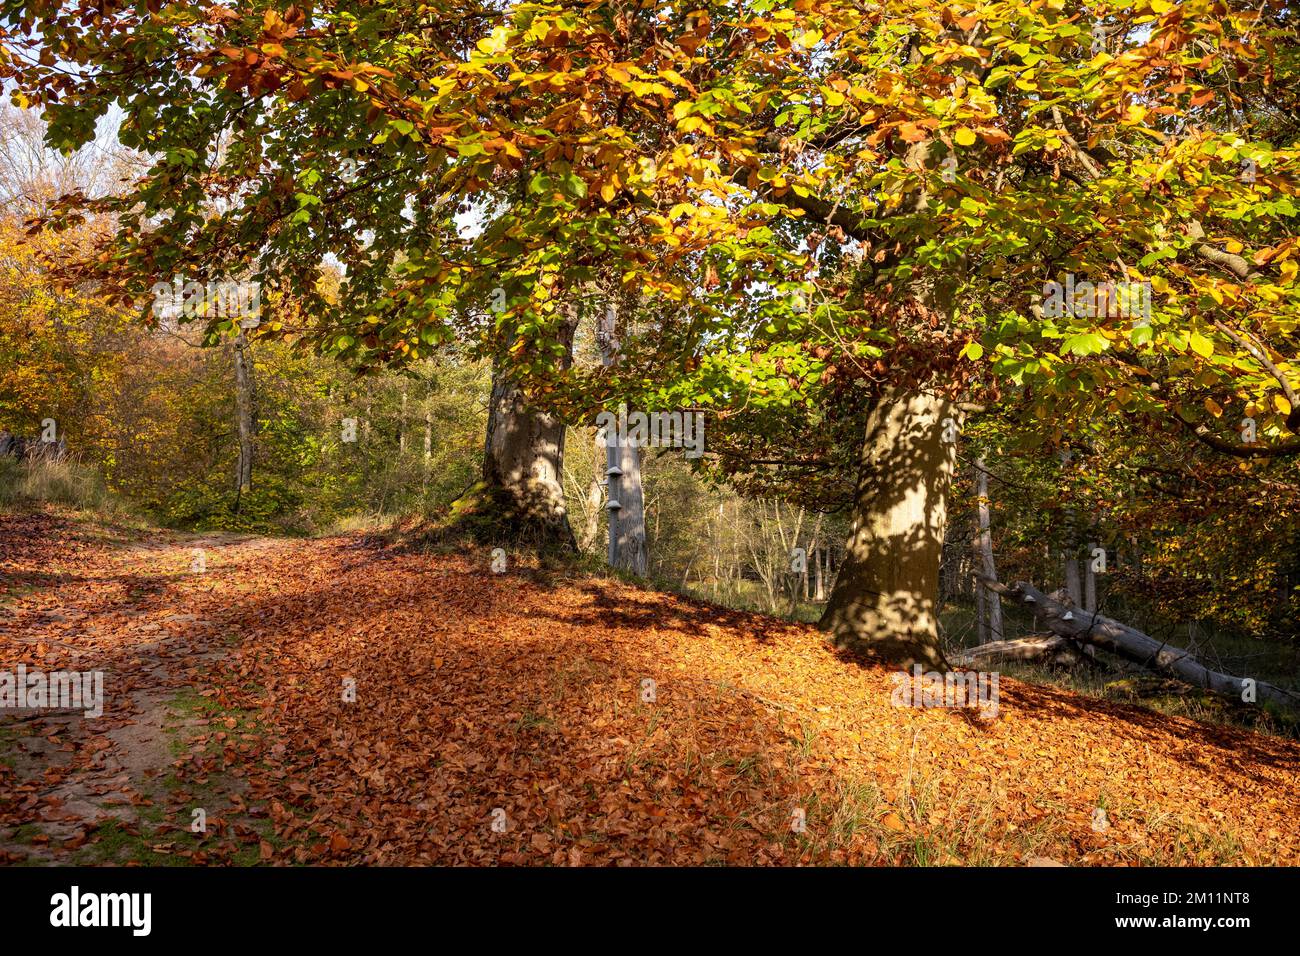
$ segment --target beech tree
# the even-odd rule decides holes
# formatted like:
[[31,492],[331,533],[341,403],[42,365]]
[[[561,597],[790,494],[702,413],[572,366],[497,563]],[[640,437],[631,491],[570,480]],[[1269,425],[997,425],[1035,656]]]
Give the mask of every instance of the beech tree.
[[[4,68],[19,104],[45,110],[54,147],[78,147],[112,105],[125,112],[121,141],[155,158],[132,191],[102,202],[71,196],[49,219],[58,226],[98,212],[120,224],[88,271],[122,299],[139,300],[158,275],[256,272],[261,281],[303,297],[314,320],[305,328],[269,328],[361,366],[412,361],[454,340],[473,342],[533,405],[574,421],[609,403],[714,408],[708,439],[724,473],[755,483],[817,476],[810,489],[849,499],[854,527],[824,621],[838,645],[899,663],[941,665],[935,603],[947,497],[965,418],[994,402],[1019,411],[1039,440],[1056,441],[1098,414],[1176,423],[1205,446],[1246,461],[1298,452],[1295,11],[1284,0],[940,3],[929,0],[788,0],[484,4],[469,2],[182,3],[4,0]],[[576,369],[567,359],[580,290],[612,275],[646,307],[616,369]],[[347,272],[336,305],[313,299],[315,275],[328,254]],[[230,204],[219,216],[203,213],[216,193]]]

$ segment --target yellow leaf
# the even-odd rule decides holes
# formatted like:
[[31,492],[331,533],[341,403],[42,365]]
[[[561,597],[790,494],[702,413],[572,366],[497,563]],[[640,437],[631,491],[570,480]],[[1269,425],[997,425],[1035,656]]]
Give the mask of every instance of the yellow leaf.
[[1292,407],[1289,401],[1283,396],[1279,394],[1273,396],[1273,404],[1276,410],[1281,414],[1285,416],[1291,413]]
[[1193,332],[1190,337],[1189,343],[1192,350],[1203,357],[1210,357],[1214,351],[1214,346],[1212,341],[1204,336],[1197,332]]
[[970,129],[966,127],[961,127],[956,132],[954,137],[957,144],[964,147],[974,144],[977,138],[975,133]]

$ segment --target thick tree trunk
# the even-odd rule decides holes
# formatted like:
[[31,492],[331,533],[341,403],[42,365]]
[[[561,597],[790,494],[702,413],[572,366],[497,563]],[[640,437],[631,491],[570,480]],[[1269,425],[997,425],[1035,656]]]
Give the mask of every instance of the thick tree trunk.
[[493,376],[481,487],[472,490],[490,499],[499,513],[492,516],[508,534],[528,539],[542,546],[552,545],[572,550],[576,545],[568,520],[561,478],[562,473],[565,426],[557,417],[529,406],[521,389],[498,371]]
[[821,623],[838,647],[904,666],[947,667],[938,643],[938,594],[940,562],[946,521],[946,498],[956,460],[956,445],[944,419],[959,419],[953,404],[936,394],[888,388],[868,417],[853,511],[854,521],[842,565]]
[[238,451],[235,480],[236,506],[237,511],[239,498],[250,491],[253,462],[253,443],[255,429],[253,419],[253,381],[252,360],[245,331],[241,326],[234,342],[234,357],[236,388],[236,404]]
[[617,492],[617,499],[621,507],[612,523],[615,528],[615,545],[610,552],[615,566],[638,576],[645,576],[648,565],[648,551],[645,526],[644,493],[642,483],[640,450],[633,439],[623,438],[613,450],[615,461],[622,474],[610,480],[611,497]]

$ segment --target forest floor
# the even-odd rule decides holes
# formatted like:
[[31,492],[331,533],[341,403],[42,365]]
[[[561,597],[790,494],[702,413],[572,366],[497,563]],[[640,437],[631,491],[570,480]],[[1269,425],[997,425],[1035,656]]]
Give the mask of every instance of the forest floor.
[[[920,864],[1300,864],[1300,743],[1002,678],[997,717],[983,721],[963,711],[892,706],[890,671],[838,658],[816,629],[636,588],[618,581],[525,567],[492,573],[488,554],[428,555],[382,549],[362,536],[295,540],[148,531],[49,510],[0,514],[0,669],[103,671],[105,704],[99,719],[76,712],[0,711],[0,861],[13,863],[276,864]],[[205,570],[191,571],[195,547],[203,550]]]

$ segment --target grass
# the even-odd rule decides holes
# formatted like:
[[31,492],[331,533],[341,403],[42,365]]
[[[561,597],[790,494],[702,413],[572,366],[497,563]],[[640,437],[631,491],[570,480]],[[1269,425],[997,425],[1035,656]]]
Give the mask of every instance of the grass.
[[[80,850],[75,861],[82,864],[135,863],[152,866],[194,866],[190,853],[200,852],[214,839],[215,833],[196,833],[191,830],[189,818],[167,827],[167,807],[184,792],[186,806],[204,808],[209,820],[220,815],[228,800],[213,781],[201,785],[181,781],[174,770],[166,775],[152,794],[153,805],[141,808],[141,828],[136,833],[118,821],[110,821],[99,828],[96,841]],[[238,721],[235,728],[223,728],[229,734],[258,732],[251,711],[233,710],[192,690],[183,690],[167,702],[171,717],[165,724],[171,754],[178,759],[191,752],[191,744],[182,732],[190,720],[232,718]],[[244,822],[259,835],[259,842],[241,845],[229,861],[235,866],[248,866],[260,864],[260,840],[265,840],[278,850],[284,845],[275,835],[269,819],[249,819]],[[219,752],[222,744],[210,738],[205,753]],[[173,845],[167,850],[154,849],[164,843]]]
[[52,503],[108,516],[129,514],[129,510],[121,500],[107,489],[98,471],[68,458],[57,460],[38,458],[20,461],[10,456],[0,457],[0,507],[35,501]]
[[524,712],[515,724],[515,733],[536,729],[545,731],[550,729],[554,723],[554,719],[548,716],[531,712]]

